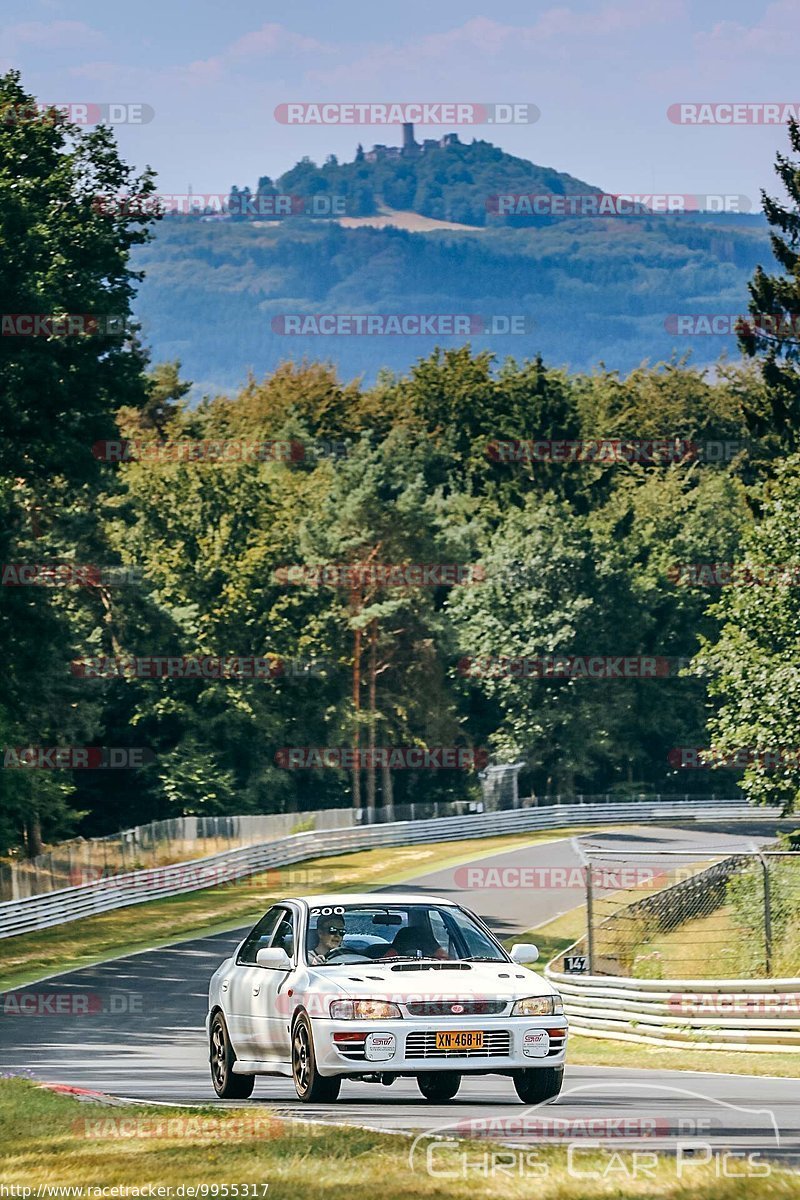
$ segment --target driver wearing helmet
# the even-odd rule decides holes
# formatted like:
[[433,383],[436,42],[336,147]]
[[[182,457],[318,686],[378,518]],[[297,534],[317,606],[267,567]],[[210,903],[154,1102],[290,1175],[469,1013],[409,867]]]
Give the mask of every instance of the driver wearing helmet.
[[322,915],[318,920],[316,929],[317,935],[317,943],[315,949],[310,952],[308,957],[310,965],[319,965],[325,963],[332,952],[341,948],[345,931],[344,918],[341,914]]

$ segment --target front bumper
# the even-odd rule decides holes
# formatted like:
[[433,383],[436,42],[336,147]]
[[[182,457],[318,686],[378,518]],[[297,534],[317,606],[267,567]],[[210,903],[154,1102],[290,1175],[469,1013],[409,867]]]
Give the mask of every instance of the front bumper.
[[[566,1053],[568,1022],[564,1016],[532,1017],[463,1018],[457,1025],[445,1020],[408,1018],[370,1021],[314,1018],[312,1022],[316,1063],[321,1076],[375,1074],[415,1074],[444,1070],[462,1073],[492,1073],[529,1068],[543,1068],[563,1065]],[[479,1050],[462,1049],[436,1050],[436,1032],[450,1032],[455,1030],[482,1031],[485,1045]],[[348,1034],[347,1041],[334,1040],[337,1035]]]

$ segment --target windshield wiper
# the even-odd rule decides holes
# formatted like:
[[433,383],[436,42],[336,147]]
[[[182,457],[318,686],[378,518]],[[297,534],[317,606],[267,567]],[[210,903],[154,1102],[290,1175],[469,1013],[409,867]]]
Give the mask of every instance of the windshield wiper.
[[500,958],[489,956],[474,955],[465,957],[460,961],[473,962],[483,962],[504,963],[507,961]]

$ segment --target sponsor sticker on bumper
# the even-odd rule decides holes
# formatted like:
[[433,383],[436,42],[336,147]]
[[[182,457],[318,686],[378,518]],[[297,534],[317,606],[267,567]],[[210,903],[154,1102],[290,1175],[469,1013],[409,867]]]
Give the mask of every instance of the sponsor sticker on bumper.
[[368,1061],[386,1061],[394,1056],[396,1047],[396,1036],[391,1033],[369,1033],[366,1038],[365,1045],[365,1055]]
[[550,1047],[550,1036],[547,1030],[535,1029],[528,1029],[523,1035],[523,1041],[522,1045],[523,1053],[526,1057],[547,1057]]

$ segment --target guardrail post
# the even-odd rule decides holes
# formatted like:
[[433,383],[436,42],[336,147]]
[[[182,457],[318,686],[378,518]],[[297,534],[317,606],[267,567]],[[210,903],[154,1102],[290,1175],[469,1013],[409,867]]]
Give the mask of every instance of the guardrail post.
[[587,921],[587,945],[588,973],[593,975],[594,941],[593,902],[592,867],[591,861],[587,859],[585,867],[586,875],[586,899]]
[[769,864],[762,853],[760,858],[763,876],[764,902],[764,932],[765,954],[765,972],[767,977],[771,975],[772,942],[771,907],[771,899],[769,875]]

